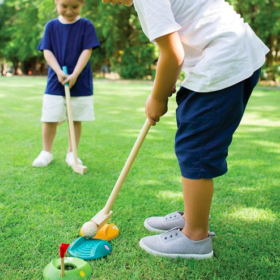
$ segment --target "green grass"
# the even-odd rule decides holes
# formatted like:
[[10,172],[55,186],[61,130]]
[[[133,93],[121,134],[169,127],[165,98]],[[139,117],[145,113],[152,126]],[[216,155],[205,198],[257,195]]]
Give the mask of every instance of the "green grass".
[[[167,279],[280,279],[280,223],[280,92],[276,90],[266,90],[256,89],[249,103],[247,111],[241,125],[235,135],[228,157],[229,171],[226,175],[215,180],[215,191],[211,213],[210,228],[217,234],[213,241],[215,258],[204,261],[156,258],[139,249],[138,242],[140,238],[149,234],[143,227],[143,222],[146,217],[153,215],[162,215],[175,210],[183,209],[179,171],[173,148],[176,128],[175,115],[176,106],[174,96],[170,101],[168,113],[157,126],[152,128],[114,205],[112,221],[120,228],[120,236],[111,242],[114,251],[107,258],[89,262],[93,269],[92,279],[120,280],[127,279]],[[8,78],[0,77],[0,140],[1,146],[0,159],[0,279],[7,280],[42,279],[43,269],[51,260],[58,257],[59,246],[62,242],[71,244],[78,236],[80,227],[104,206],[145,120],[144,107],[146,99],[151,89],[151,83],[105,81],[101,80],[95,81],[95,102],[96,122],[85,123],[79,150],[79,155],[88,167],[88,173],[83,176],[74,173],[65,163],[65,157],[67,146],[67,128],[66,124],[59,127],[53,150],[55,161],[45,169],[32,168],[31,163],[41,150],[41,125],[40,121],[42,98],[46,79],[17,77]]]

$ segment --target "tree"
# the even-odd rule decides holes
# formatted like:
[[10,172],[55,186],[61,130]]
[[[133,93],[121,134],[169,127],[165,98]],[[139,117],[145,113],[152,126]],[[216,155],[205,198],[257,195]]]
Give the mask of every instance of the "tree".
[[249,23],[252,28],[256,33],[270,49],[270,51],[267,55],[266,66],[266,70],[269,78],[275,81],[277,79],[277,75],[280,75],[279,67],[280,61],[280,1],[278,0],[231,0],[230,3],[234,5],[237,12],[241,14],[245,21]]
[[109,60],[112,70],[119,73],[124,78],[142,78],[151,73],[151,67],[155,56],[154,51],[154,46],[149,41],[143,33],[141,29],[140,24],[133,7],[129,7],[120,6],[116,8],[110,5],[104,5],[100,0],[97,5],[92,1],[87,1],[84,15],[91,20],[95,24],[101,44],[101,48],[98,52],[98,56],[93,55],[93,60],[99,67],[107,60]]
[[42,55],[36,50],[43,30],[43,24],[40,22],[44,21],[43,16],[46,10],[49,10],[51,1],[46,1],[14,0],[10,0],[5,2],[1,9],[5,15],[0,21],[1,33],[0,38],[3,46],[1,50],[0,56],[13,63],[16,72],[17,67],[21,62],[21,68],[26,75],[29,70],[35,69],[37,61],[42,59]]
[[[155,46],[146,38],[141,29],[140,24],[135,11],[133,7],[104,5],[100,0],[86,0],[82,15],[92,21],[96,27],[97,33],[101,43],[101,47],[93,52],[92,61],[93,69],[97,70],[101,68],[104,63],[110,64],[111,70],[118,73],[124,78],[141,78],[151,75],[153,62],[158,55]],[[53,0],[9,0],[0,5],[0,57],[10,61],[17,67],[20,62],[23,73],[27,73],[29,69],[36,70],[36,63],[44,61],[42,53],[36,50],[43,33],[45,24],[51,19],[57,16],[55,9],[55,5]],[[270,78],[276,80],[279,74],[280,52],[280,4],[279,0],[228,0],[235,8],[238,13],[249,23],[260,38],[264,41],[271,51],[268,55],[265,70]]]

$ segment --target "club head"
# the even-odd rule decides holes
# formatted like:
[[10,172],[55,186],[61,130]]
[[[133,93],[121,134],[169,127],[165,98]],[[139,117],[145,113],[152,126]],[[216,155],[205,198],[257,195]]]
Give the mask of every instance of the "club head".
[[78,173],[83,175],[84,174],[87,172],[87,167],[82,165],[73,164],[72,166],[71,166],[74,172]]

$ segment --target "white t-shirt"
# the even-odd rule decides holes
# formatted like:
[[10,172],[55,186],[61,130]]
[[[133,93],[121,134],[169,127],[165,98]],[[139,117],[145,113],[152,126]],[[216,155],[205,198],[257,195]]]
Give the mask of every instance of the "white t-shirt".
[[270,51],[256,35],[247,23],[234,11],[233,7],[223,0],[134,0],[134,5],[144,32],[151,42],[155,42],[155,39],[167,34],[177,31],[180,37],[185,52],[185,56],[183,70],[186,74],[186,79],[183,81],[182,86],[197,92],[209,92],[219,90],[235,84],[251,76],[253,72],[260,68],[265,61],[265,55]]

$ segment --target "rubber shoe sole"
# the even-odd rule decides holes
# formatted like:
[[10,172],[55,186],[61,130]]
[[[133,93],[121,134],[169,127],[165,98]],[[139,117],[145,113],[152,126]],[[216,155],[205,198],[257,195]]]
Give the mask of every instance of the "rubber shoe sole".
[[139,246],[148,253],[155,256],[165,257],[172,258],[177,258],[194,259],[203,259],[212,258],[214,255],[213,251],[207,254],[167,254],[159,252],[157,252],[151,249],[144,244],[142,240],[139,241]]
[[211,238],[208,234],[208,237],[204,239],[200,240],[192,240],[182,233],[182,227],[176,227],[164,233],[152,236],[148,236],[141,239],[139,243],[140,247],[148,253],[157,256],[172,258],[185,258],[204,259],[213,257],[213,247]]

